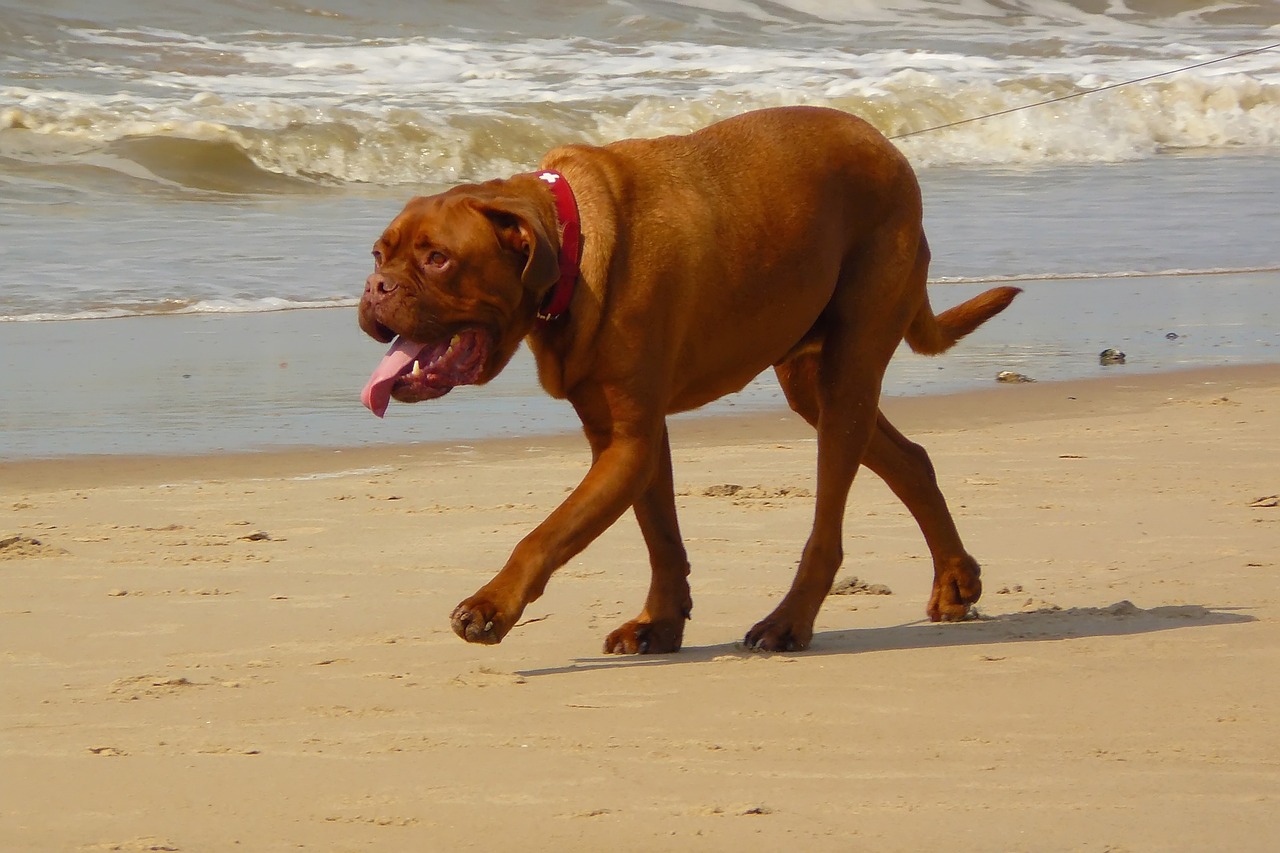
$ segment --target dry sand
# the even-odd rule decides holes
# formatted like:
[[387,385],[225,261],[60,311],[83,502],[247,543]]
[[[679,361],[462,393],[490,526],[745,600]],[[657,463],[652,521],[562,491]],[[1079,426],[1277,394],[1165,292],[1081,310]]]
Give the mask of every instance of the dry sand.
[[1268,367],[1007,387],[975,395],[886,402],[890,415],[930,449],[967,541],[986,569],[980,619],[952,626],[921,622],[931,571],[912,520],[872,474],[858,478],[848,516],[846,574],[893,592],[830,597],[808,654],[754,655],[735,644],[786,588],[810,521],[814,441],[794,417],[678,421],[673,431],[683,527],[694,564],[694,613],[681,654],[643,659],[599,656],[603,635],[638,609],[648,577],[636,525],[627,518],[561,572],[500,647],[467,646],[450,632],[446,614],[500,565],[511,547],[584,473],[587,455],[578,437],[456,446],[181,459],[117,458],[0,465],[0,851],[551,850],[1274,850],[1280,835],[1280,509],[1270,497],[1280,493],[1280,368]]

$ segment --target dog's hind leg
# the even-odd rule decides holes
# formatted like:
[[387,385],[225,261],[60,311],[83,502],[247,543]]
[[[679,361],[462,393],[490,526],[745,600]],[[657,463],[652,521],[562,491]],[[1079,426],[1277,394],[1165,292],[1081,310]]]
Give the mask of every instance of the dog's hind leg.
[[836,395],[818,390],[819,404],[816,421],[818,436],[818,466],[814,524],[790,590],[774,611],[747,632],[744,642],[748,647],[766,651],[793,651],[807,649],[812,638],[814,620],[843,560],[843,521],[849,490],[874,428],[877,386],[865,380],[846,399],[855,400],[843,406],[833,405]]
[[648,548],[652,573],[650,587],[642,612],[607,636],[604,645],[605,653],[623,654],[670,653],[680,650],[685,621],[689,618],[692,605],[688,581],[689,563],[678,525],[669,439],[664,430],[661,446],[661,456],[646,489],[632,507]]
[[[904,437],[881,412],[877,415],[875,431],[862,458],[862,463],[882,478],[913,515],[923,534],[934,564],[934,579],[927,612],[932,621],[956,621],[964,618],[981,594],[980,568],[977,562],[965,549],[944,497],[938,486],[933,466],[925,449]],[[819,418],[819,398],[817,386],[818,357],[809,353],[778,365],[775,370],[791,408],[816,428]]]
[[924,536],[934,564],[934,579],[927,612],[932,621],[957,621],[967,617],[970,607],[981,595],[980,567],[975,559],[965,550],[952,516],[937,482],[933,466],[925,449],[904,437],[881,413],[878,417],[876,433],[863,458],[864,464],[882,478],[913,515]]
[[744,641],[747,647],[770,651],[804,650],[812,639],[813,623],[843,559],[843,522],[849,489],[876,430],[879,394],[883,373],[917,306],[908,289],[914,260],[904,260],[898,233],[886,229],[853,254],[821,319],[817,352],[807,348],[777,366],[780,377],[803,371],[808,382],[783,380],[789,397],[806,399],[801,404],[817,431],[818,455],[814,524],[792,586],[775,611],[748,631]]

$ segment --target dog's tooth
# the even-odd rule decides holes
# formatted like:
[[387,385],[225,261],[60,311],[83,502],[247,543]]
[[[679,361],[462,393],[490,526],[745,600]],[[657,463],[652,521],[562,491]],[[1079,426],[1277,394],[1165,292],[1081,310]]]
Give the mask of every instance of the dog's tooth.
[[460,335],[456,334],[451,338],[449,345],[448,350],[451,353],[455,346],[460,343]]
[[415,359],[412,370],[411,374],[414,378],[421,376],[423,371],[421,365],[419,361]]

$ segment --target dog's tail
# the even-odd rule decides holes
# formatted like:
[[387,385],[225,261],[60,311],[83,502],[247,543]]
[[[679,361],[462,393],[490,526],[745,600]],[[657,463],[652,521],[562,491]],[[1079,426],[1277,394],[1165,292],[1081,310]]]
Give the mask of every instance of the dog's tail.
[[1003,286],[988,290],[937,315],[933,314],[927,296],[906,331],[905,339],[914,352],[926,355],[936,355],[947,350],[986,321],[1006,308],[1021,291],[1019,287]]

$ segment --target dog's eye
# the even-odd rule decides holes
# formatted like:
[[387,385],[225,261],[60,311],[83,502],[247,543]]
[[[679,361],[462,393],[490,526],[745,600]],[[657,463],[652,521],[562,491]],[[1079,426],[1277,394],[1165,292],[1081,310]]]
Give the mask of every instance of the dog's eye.
[[446,255],[438,251],[431,251],[427,256],[425,263],[429,267],[436,269],[441,269],[448,265],[449,259]]
[[379,250],[375,250],[371,253],[373,258],[375,270],[381,266],[383,261],[383,255]]

